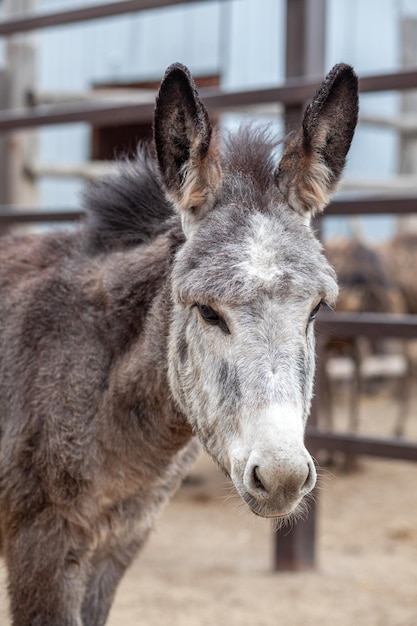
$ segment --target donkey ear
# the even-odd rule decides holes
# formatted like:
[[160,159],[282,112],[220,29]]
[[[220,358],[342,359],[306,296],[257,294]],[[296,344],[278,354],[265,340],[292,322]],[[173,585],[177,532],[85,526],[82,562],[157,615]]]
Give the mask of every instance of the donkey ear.
[[214,201],[215,192],[220,182],[220,169],[212,139],[212,129],[207,111],[200,99],[196,87],[188,69],[177,62],[168,68],[161,84],[156,104],[154,120],[154,137],[161,175],[169,198],[182,215],[183,228],[187,236],[190,232],[211,207]]
[[357,122],[358,114],[358,79],[352,68],[345,64],[337,64],[329,73],[305,111],[302,127],[299,132],[290,137],[285,146],[282,158],[276,172],[277,185],[292,208],[308,219],[324,209],[336,187],[341,176]]

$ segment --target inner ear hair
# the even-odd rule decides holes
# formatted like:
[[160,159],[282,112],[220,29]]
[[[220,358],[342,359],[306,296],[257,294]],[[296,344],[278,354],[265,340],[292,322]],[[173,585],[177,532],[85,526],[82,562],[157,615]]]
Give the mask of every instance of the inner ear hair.
[[212,130],[207,111],[200,99],[194,82],[188,69],[177,62],[168,68],[162,81],[156,103],[154,118],[154,136],[157,155],[163,181],[168,192],[174,196],[174,201],[179,199],[182,189],[186,184],[193,167],[207,155],[210,144]]
[[304,145],[306,149],[319,151],[322,155],[332,174],[335,179],[339,179],[344,167],[347,153],[350,147],[358,119],[358,79],[352,67],[346,64],[338,64],[331,70],[305,112],[303,122],[303,135]]
[[201,218],[211,207],[221,176],[216,144],[212,137],[212,128],[207,111],[199,96],[196,86],[188,69],[178,63],[169,67],[162,82],[157,100],[154,121],[154,135],[157,155],[162,179],[169,199],[182,216],[182,221],[186,235],[190,234]]
[[357,122],[358,114],[358,79],[352,68],[345,64],[338,64],[331,70],[306,109],[301,128],[287,140],[281,160],[276,172],[276,183],[292,208],[308,219],[325,208],[340,179]]

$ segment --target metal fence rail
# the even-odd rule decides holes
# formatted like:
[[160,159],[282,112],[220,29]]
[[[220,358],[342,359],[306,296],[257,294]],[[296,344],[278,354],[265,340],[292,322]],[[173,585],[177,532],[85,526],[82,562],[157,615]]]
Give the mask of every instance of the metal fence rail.
[[331,313],[322,313],[316,321],[317,332],[323,337],[334,336],[341,336],[351,338],[361,336],[365,336],[373,338],[384,337],[409,339],[417,336],[417,315],[398,315],[378,313]]
[[184,4],[195,2],[195,0],[123,0],[116,2],[102,3],[88,7],[72,9],[56,12],[37,14],[7,19],[0,22],[0,36],[3,36],[63,25],[78,23],[96,19],[112,17],[125,14]]
[[[116,118],[120,124],[127,123],[152,122],[154,103],[132,102],[131,98],[129,103],[121,104],[97,103],[85,103],[66,105],[41,105],[13,111],[0,111],[0,132],[33,127],[67,123],[84,122],[101,125],[113,125]],[[243,108],[261,104],[280,103],[286,106],[300,105],[307,101],[320,85],[321,77],[288,79],[284,84],[277,87],[229,92],[212,88],[200,90],[205,103],[211,112],[224,111],[228,109]],[[360,82],[361,93],[366,93],[399,89],[417,89],[417,69],[396,74],[381,74],[362,78]]]
[[[415,196],[383,197],[362,197],[354,200],[342,199],[334,200],[326,209],[326,216],[355,215],[406,215],[412,213],[417,213],[417,193]],[[78,220],[83,217],[84,213],[80,208],[68,207],[61,210],[45,209],[41,210],[37,207],[19,207],[0,205],[0,233],[2,227],[13,225],[13,223],[60,222]]]
[[[417,335],[417,315],[397,315],[374,313],[363,313],[359,314],[345,313],[321,313],[316,322],[316,327],[319,338],[319,348],[325,344],[325,340],[333,336],[342,336],[346,338],[354,338],[364,336],[371,338],[396,338],[406,340],[415,339]],[[392,437],[377,438],[350,433],[339,434],[321,429],[317,427],[318,417],[318,406],[317,402],[313,405],[312,424],[307,430],[306,437],[309,447],[314,450],[324,449],[330,451],[339,451],[354,455],[361,455],[374,456],[411,461],[417,461],[417,442],[407,441]]]

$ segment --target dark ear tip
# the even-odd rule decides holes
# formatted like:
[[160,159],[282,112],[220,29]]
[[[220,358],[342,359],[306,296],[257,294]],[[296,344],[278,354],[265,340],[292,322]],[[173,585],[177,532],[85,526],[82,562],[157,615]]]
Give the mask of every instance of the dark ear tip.
[[311,121],[311,117],[315,111],[314,115],[336,97],[343,90],[346,97],[345,104],[350,106],[357,119],[358,103],[358,78],[352,66],[345,63],[340,63],[335,65],[329,72],[310,103],[306,110],[303,126],[305,129]]
[[186,78],[188,82],[191,78],[191,74],[188,68],[184,65],[179,62],[175,62],[169,66],[166,70],[162,81],[163,83],[167,80],[176,79],[180,80]]
[[353,67],[349,64],[342,62],[339,63],[334,65],[332,69],[331,69],[329,73],[346,73],[356,75],[356,74]]
[[178,93],[188,96],[192,93],[196,99],[197,95],[195,84],[189,69],[184,65],[178,62],[176,62],[169,66],[166,71],[160,85],[159,92],[158,101],[164,100],[164,104],[171,106],[173,102],[178,99]]
[[326,77],[325,82],[329,82],[333,84],[342,81],[351,83],[351,85],[354,89],[358,90],[358,77],[352,66],[348,64],[344,63],[339,63],[334,66],[330,71]]

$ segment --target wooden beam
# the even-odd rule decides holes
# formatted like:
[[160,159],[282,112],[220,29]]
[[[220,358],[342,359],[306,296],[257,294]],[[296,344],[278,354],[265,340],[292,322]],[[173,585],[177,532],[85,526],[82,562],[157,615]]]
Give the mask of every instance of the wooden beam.
[[[97,103],[55,106],[40,106],[33,109],[28,108],[18,111],[0,112],[0,132],[21,128],[66,123],[85,122],[102,126],[114,124],[115,118],[120,123],[149,122],[153,119],[154,103],[142,103],[138,97],[138,102],[122,104]],[[233,108],[242,108],[257,106],[261,103],[281,103],[287,107],[297,107],[301,112],[305,102],[310,98],[320,85],[323,76],[308,77],[290,78],[281,86],[256,90],[247,90],[232,92],[225,92],[215,88],[200,89],[201,95],[209,110],[216,113]],[[385,74],[364,78],[360,81],[362,92],[373,91],[383,91],[397,89],[417,89],[417,69],[396,74]]]
[[390,73],[367,76],[363,76],[359,78],[359,89],[361,93],[369,93],[382,91],[408,90],[417,88],[417,69],[415,66],[395,73]]
[[417,213],[417,194],[406,196],[407,195],[396,196],[390,195],[366,196],[360,196],[356,195],[352,198],[341,198],[333,200],[326,210],[325,215],[374,215],[391,214],[396,215],[413,213]]
[[366,436],[362,436],[348,433],[336,433],[313,428],[308,428],[306,434],[306,444],[309,449],[316,451],[322,449],[328,451],[339,451],[351,455],[369,456],[417,462],[417,443],[393,438],[379,438]]
[[411,112],[405,112],[399,115],[394,116],[372,115],[361,114],[359,118],[359,123],[365,125],[391,129],[396,131],[405,135],[413,135],[417,134],[417,113],[413,111]]
[[98,103],[102,102],[129,103],[132,101],[136,104],[141,103],[155,103],[156,90],[133,88],[102,88],[82,91],[34,91],[27,94],[27,104],[31,107],[46,105],[59,105],[71,103],[93,102]]
[[[11,35],[18,33],[27,32],[62,25],[76,23],[130,13],[138,12],[172,6],[180,4],[189,4],[197,0],[121,0],[122,1],[99,4],[83,8],[79,8],[50,13],[26,15],[21,17],[15,17],[4,20],[0,23],[0,36]],[[198,0],[201,2],[206,0]]]
[[364,192],[368,191],[373,192],[400,193],[414,192],[417,188],[417,172],[412,174],[398,174],[387,177],[371,178],[356,178],[348,177],[343,180],[339,191],[360,191]]
[[35,224],[39,223],[68,222],[76,221],[83,218],[85,214],[82,210],[69,208],[60,210],[41,210],[37,207],[24,207],[26,208],[3,206],[0,209],[0,230],[4,232],[4,226],[26,224],[32,223]]
[[332,336],[354,337],[363,336],[374,338],[386,337],[387,338],[399,338],[406,339],[417,338],[417,315],[398,315],[379,313],[327,313],[321,312],[316,321],[316,330],[319,335]]
[[[118,123],[149,122],[153,119],[154,103],[143,103],[138,96],[138,101],[133,103],[117,104],[105,102],[97,103],[87,103],[57,106],[40,106],[33,109],[27,108],[21,111],[0,112],[0,131],[4,131],[35,126],[80,122],[86,122],[102,126],[106,125],[113,125],[116,118]],[[292,104],[302,102],[309,98],[320,83],[320,78],[288,80],[283,86],[256,90],[247,90],[227,93],[218,89],[210,88],[200,90],[201,95],[208,108],[214,112],[231,108],[257,106],[261,103],[277,103]]]
[[120,164],[116,161],[98,161],[88,161],[84,163],[74,164],[60,164],[34,163],[26,165],[26,171],[32,178],[36,179],[45,177],[50,178],[71,178],[80,179],[86,181],[90,181],[117,173],[120,169]]

